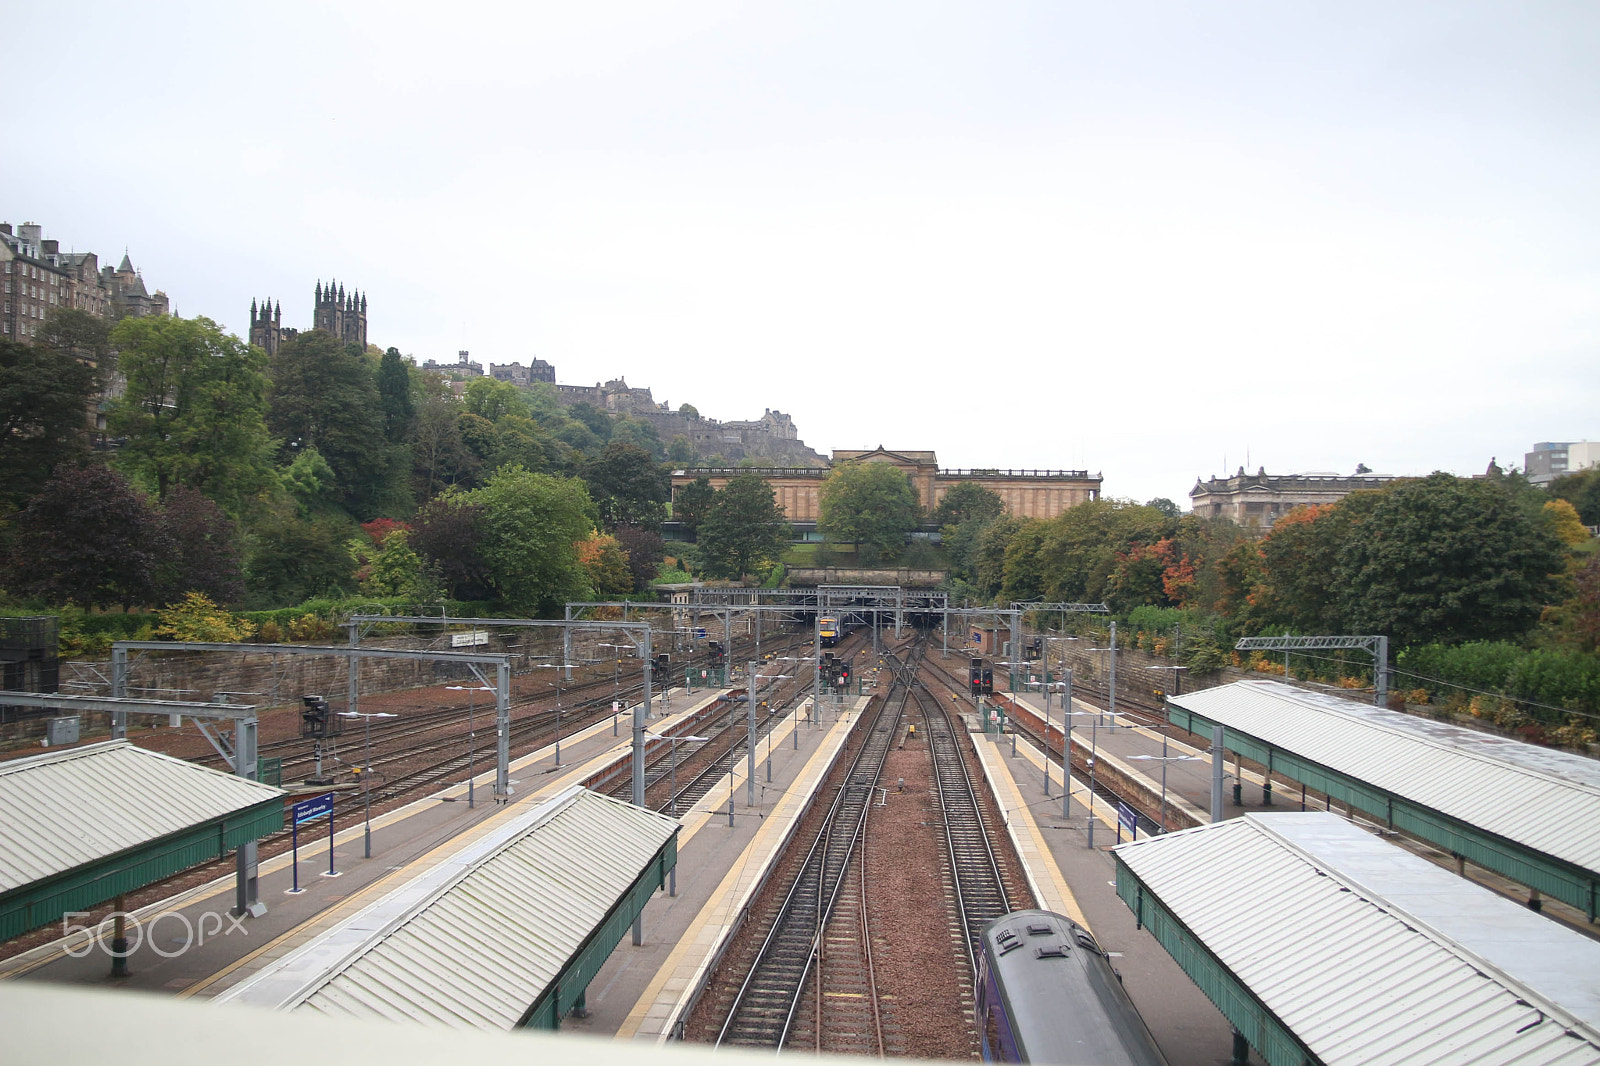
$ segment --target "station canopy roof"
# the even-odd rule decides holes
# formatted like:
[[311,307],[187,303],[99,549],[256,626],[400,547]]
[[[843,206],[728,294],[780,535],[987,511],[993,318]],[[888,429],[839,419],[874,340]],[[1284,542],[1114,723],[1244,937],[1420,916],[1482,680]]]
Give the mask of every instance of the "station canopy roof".
[[[1600,1063],[1600,943],[1382,840],[1335,815],[1320,812],[1257,814],[1120,846],[1115,852],[1119,895],[1268,1061],[1361,1064]],[[1275,1042],[1270,1031],[1279,1025],[1292,1039]]]
[[1439,721],[1394,712],[1333,695],[1306,691],[1273,681],[1244,681],[1169,698],[1168,703],[1437,812],[1529,849],[1592,872],[1600,872],[1600,763],[1585,757]]
[[[642,886],[654,885],[653,867],[673,842],[679,825],[675,820],[575,786],[502,825],[292,953],[219,996],[216,1000],[337,1016],[405,1020],[458,1029],[509,1029],[534,1022],[529,1017],[562,986],[556,1018],[588,978],[574,975],[585,949],[597,941],[601,926],[624,930],[634,914],[618,907]],[[604,943],[601,961],[616,941]]]
[[243,843],[283,828],[283,790],[138,747],[125,740],[114,740],[0,763],[0,901],[0,940],[57,920],[67,911],[81,910],[223,854]]

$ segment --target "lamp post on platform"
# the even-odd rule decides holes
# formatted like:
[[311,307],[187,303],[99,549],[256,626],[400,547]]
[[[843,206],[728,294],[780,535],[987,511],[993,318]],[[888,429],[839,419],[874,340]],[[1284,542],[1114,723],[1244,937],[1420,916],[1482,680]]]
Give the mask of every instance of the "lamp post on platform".
[[750,661],[747,670],[748,691],[747,700],[747,806],[753,806],[755,801],[755,770],[756,742],[755,709],[758,681],[765,679],[780,679],[790,677],[786,674],[762,675],[757,673],[758,661]]
[[361,778],[364,804],[365,825],[364,840],[364,858],[371,859],[370,790],[369,777],[371,773],[370,756],[370,719],[375,718],[397,718],[398,714],[381,712],[364,713],[348,711],[341,712],[341,717],[352,718],[360,718],[364,720],[364,752]]
[[[561,765],[562,709],[560,687],[561,673],[557,672],[555,681],[546,685],[554,688],[556,699],[555,763],[558,769]],[[542,669],[547,668],[559,670],[569,669],[582,664],[564,663],[560,664],[538,664],[532,669]]]
[[475,805],[475,737],[474,702],[471,693],[478,691],[495,691],[485,686],[447,686],[447,691],[469,691],[469,768],[468,789],[469,809],[473,809]]

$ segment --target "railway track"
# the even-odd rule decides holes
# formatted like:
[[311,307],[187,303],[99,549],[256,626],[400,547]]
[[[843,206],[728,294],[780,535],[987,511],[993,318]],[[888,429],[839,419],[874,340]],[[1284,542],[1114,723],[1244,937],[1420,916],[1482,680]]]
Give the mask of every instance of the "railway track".
[[955,903],[956,917],[962,929],[962,942],[974,981],[982,926],[1012,910],[1009,894],[997,860],[955,727],[945,706],[918,680],[911,689],[928,725],[930,755],[933,762]]
[[776,915],[754,963],[729,1008],[715,1044],[780,1049],[788,1041],[801,996],[824,945],[823,934],[846,881],[852,858],[856,855],[871,799],[911,690],[897,672],[897,682],[866,724],[866,736]]

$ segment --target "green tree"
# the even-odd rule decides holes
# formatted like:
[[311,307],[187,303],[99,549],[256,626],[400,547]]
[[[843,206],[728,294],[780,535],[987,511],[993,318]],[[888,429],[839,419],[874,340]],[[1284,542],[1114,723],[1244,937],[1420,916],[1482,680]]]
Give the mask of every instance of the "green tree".
[[326,513],[304,520],[289,506],[274,509],[254,523],[246,537],[245,574],[248,604],[257,610],[296,605],[314,596],[337,595],[354,588],[355,561],[349,549],[349,542],[358,530],[351,521]]
[[188,592],[160,613],[160,625],[155,631],[155,636],[185,642],[224,643],[239,642],[248,639],[254,631],[252,624],[229,613],[201,592]]
[[854,542],[863,564],[873,565],[884,555],[895,557],[904,545],[906,534],[919,524],[921,509],[909,478],[899,468],[883,463],[851,463],[835,468],[821,486],[818,529],[834,543]]
[[425,372],[420,378],[410,440],[413,490],[420,499],[432,499],[450,485],[474,483],[481,461],[467,446],[461,433],[460,406],[443,376]]
[[81,457],[87,450],[87,406],[95,384],[95,370],[72,356],[41,345],[29,345],[0,338],[0,514],[22,504],[40,490],[61,463]]
[[125,393],[112,404],[108,417],[109,434],[126,439],[115,460],[117,466],[150,487],[161,501],[176,485],[187,485],[218,501],[230,514],[241,514],[254,494],[271,485],[270,440],[265,420],[267,387],[265,353],[222,330],[208,319],[151,316],[123,318],[112,331],[111,340],[119,352],[119,368],[126,381]]
[[633,444],[614,439],[599,456],[585,465],[583,477],[607,531],[625,524],[646,529],[657,529],[664,520],[671,487],[670,478],[647,451]]
[[1548,490],[1550,496],[1566,500],[1575,507],[1583,524],[1590,526],[1600,526],[1600,467],[1593,467],[1556,478],[1550,484]]
[[625,417],[616,421],[613,426],[611,441],[629,443],[644,451],[657,461],[664,460],[665,450],[653,424],[647,421]]
[[383,354],[377,377],[378,390],[383,413],[385,438],[392,444],[402,444],[409,440],[415,409],[412,393],[413,387],[411,376],[404,359],[396,348],[390,347]]
[[1004,503],[998,494],[975,482],[959,482],[946,492],[933,511],[932,517],[941,527],[952,526],[974,521],[985,522],[1005,512]]
[[534,473],[515,465],[496,470],[483,487],[465,495],[468,502],[483,506],[480,549],[489,582],[511,610],[553,615],[568,601],[589,598],[588,576],[578,557],[577,543],[588,535],[598,517],[582,481]]
[[466,385],[463,398],[466,409],[492,423],[511,413],[529,417],[529,408],[527,402],[518,388],[509,382],[487,377],[476,377]]
[[768,568],[780,558],[792,537],[784,511],[776,502],[771,487],[757,474],[740,474],[731,479],[724,488],[715,492],[712,502],[698,530],[698,545],[702,566],[713,576],[737,578]]
[[373,369],[364,352],[323,330],[314,330],[282,344],[272,361],[268,426],[283,443],[282,456],[291,458],[305,447],[316,447],[335,472],[338,502],[360,516],[368,516],[386,490],[390,467],[384,431],[384,412]]
[[1376,493],[1369,512],[1354,524],[1338,551],[1336,577],[1340,606],[1351,631],[1388,634],[1397,644],[1512,639],[1525,634],[1556,595],[1563,564],[1562,547],[1546,523],[1538,520],[1517,496],[1535,491],[1487,479],[1463,479],[1439,471],[1425,478],[1395,483]]
[[418,596],[425,582],[425,569],[421,559],[409,544],[409,533],[403,529],[393,529],[385,535],[376,553],[372,554],[365,575],[360,584],[363,594],[381,597]]
[[568,417],[588,429],[601,446],[610,439],[613,427],[613,421],[607,414],[585,401],[579,401],[566,410]]
[[678,413],[687,419],[694,421],[699,421],[701,416],[696,407],[688,403],[682,403],[678,409]]
[[695,458],[695,453],[692,443],[686,435],[676,434],[668,445],[667,458],[673,463],[680,466],[685,466],[692,463]]
[[1177,524],[1159,510],[1126,500],[1100,499],[1080,503],[1047,522],[1040,551],[1044,593],[1049,599],[1079,602],[1101,602],[1115,597],[1114,580],[1121,556],[1129,555],[1137,545],[1152,546],[1171,534]]
[[1182,514],[1181,509],[1171,499],[1162,497],[1153,499],[1147,502],[1145,506],[1157,511],[1169,519],[1176,521]]
[[716,491],[707,477],[702,476],[678,489],[672,503],[672,515],[689,537],[693,539],[714,501]]

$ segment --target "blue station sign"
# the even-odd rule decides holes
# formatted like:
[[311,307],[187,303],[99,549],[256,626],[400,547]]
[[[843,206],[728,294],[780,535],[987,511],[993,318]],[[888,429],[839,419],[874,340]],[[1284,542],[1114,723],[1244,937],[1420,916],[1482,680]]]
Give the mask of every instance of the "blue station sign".
[[294,804],[292,808],[292,817],[293,825],[298,826],[332,814],[334,803],[334,796],[331,792],[319,796],[304,800]]

